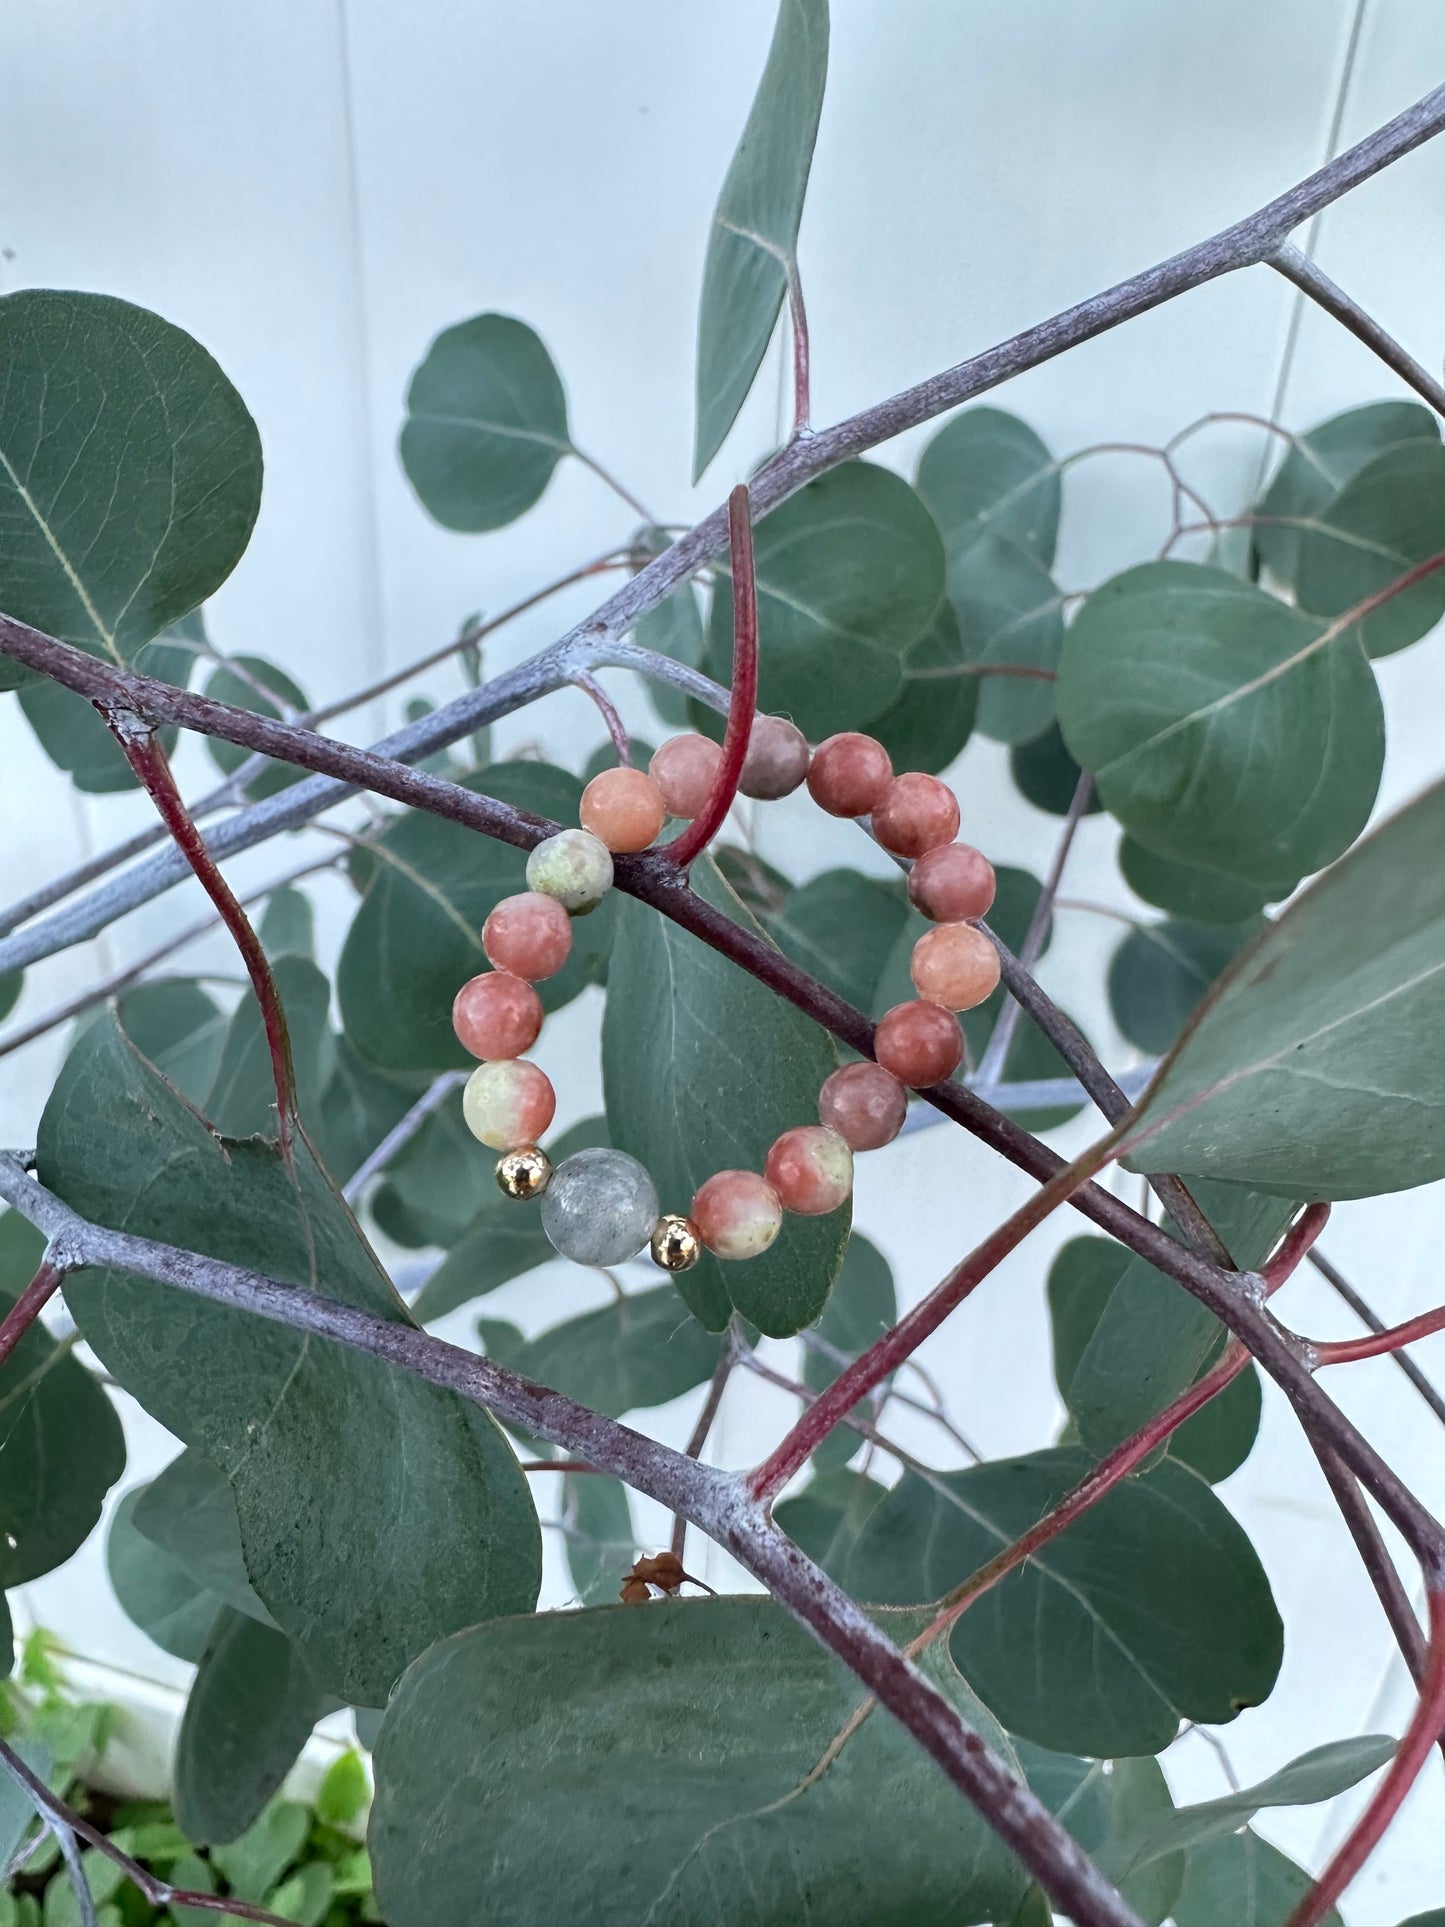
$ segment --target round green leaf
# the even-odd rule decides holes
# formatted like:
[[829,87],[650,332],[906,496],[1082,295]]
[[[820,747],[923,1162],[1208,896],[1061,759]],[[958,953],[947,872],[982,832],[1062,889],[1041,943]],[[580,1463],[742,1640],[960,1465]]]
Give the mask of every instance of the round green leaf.
[[[1417,565],[1445,551],[1445,445],[1421,438],[1385,452],[1359,471],[1319,514],[1317,524],[1301,532],[1296,583],[1299,606],[1321,616],[1336,617],[1389,587]],[[1445,613],[1445,569],[1440,569],[1396,595],[1354,626],[1369,657],[1390,655],[1423,637]]]
[[886,1496],[888,1488],[852,1469],[836,1469],[815,1474],[804,1489],[779,1503],[775,1510],[776,1521],[792,1540],[830,1576],[841,1581],[855,1544],[875,1506]]
[[690,1315],[669,1285],[663,1285],[616,1301],[518,1344],[501,1341],[501,1327],[485,1320],[486,1351],[504,1366],[611,1417],[668,1402],[708,1379],[716,1364],[720,1342]]
[[129,1619],[164,1651],[193,1665],[200,1660],[222,1601],[195,1580],[180,1562],[169,1556],[134,1528],[133,1514],[144,1488],[126,1494],[113,1515],[106,1543],[107,1572],[116,1597]]
[[562,1515],[568,1569],[581,1604],[616,1602],[624,1575],[635,1561],[637,1542],[626,1488],[616,1479],[597,1474],[568,1474],[563,1477]]
[[960,754],[973,730],[979,710],[981,679],[973,672],[952,605],[944,601],[928,628],[908,652],[903,663],[903,690],[897,702],[870,725],[870,732],[887,747],[896,769],[940,773]]
[[1122,875],[1131,889],[1142,899],[1182,919],[1209,924],[1236,924],[1255,916],[1268,900],[1288,893],[1231,873],[1228,869],[1185,862],[1156,853],[1126,834],[1119,843],[1118,858]]
[[[1037,808],[1061,817],[1067,815],[1073,801],[1081,771],[1068,752],[1056,722],[1051,722],[1047,730],[1028,742],[1016,744],[1010,749],[1010,767],[1014,782],[1024,797]],[[1101,814],[1103,807],[1092,787],[1083,815]]]
[[974,543],[965,556],[949,561],[949,597],[956,614],[967,659],[972,663],[1038,671],[1039,675],[985,674],[978,676],[977,728],[985,735],[1010,745],[1030,741],[1044,732],[1055,718],[1055,676],[1065,636],[1062,596],[1047,570],[1028,551],[989,533]]
[[833,869],[789,890],[783,905],[760,917],[769,935],[791,959],[861,1009],[871,1009],[881,977],[900,932],[911,915],[902,885],[882,882],[847,869]]
[[[70,776],[78,790],[90,794],[110,794],[137,788],[137,781],[120,747],[99,712],[86,698],[56,682],[36,681],[19,690],[20,707],[48,758]],[[194,651],[161,638],[135,649],[132,666],[143,673],[184,688],[194,668]],[[167,754],[173,753],[179,734],[173,727],[158,733]]]
[[[1276,1848],[1247,1830],[1194,1848],[1185,1857],[1185,1877],[1174,1911],[1175,1927],[1218,1927],[1227,1920],[1231,1927],[1282,1927],[1291,1913],[1314,1888],[1313,1878]],[[1322,1919],[1321,1927],[1344,1927],[1338,1910],[1332,1907]]]
[[1258,920],[1234,925],[1202,924],[1174,919],[1161,924],[1139,925],[1125,938],[1109,964],[1108,993],[1113,1017],[1123,1035],[1142,1050],[1160,1055],[1170,1047],[1190,1013],[1227,964],[1262,928]]
[[571,450],[564,389],[546,347],[530,326],[510,317],[488,312],[439,333],[412,378],[400,443],[401,463],[424,508],[445,528],[466,532],[490,531],[514,520],[539,501],[559,460]]
[[1053,563],[1061,508],[1060,467],[1035,431],[1017,417],[989,406],[976,406],[959,413],[930,440],[919,459],[917,488],[940,526],[952,564],[986,534],[997,535],[1033,556],[1046,569]]
[[200,1105],[212,1087],[231,1020],[202,986],[193,979],[158,977],[139,982],[123,992],[116,1003],[121,1026],[131,1041],[191,1102]]
[[1228,1387],[1176,1430],[1169,1443],[1169,1455],[1193,1469],[1213,1485],[1231,1476],[1247,1459],[1258,1435],[1262,1412],[1262,1395],[1258,1370],[1251,1364]]

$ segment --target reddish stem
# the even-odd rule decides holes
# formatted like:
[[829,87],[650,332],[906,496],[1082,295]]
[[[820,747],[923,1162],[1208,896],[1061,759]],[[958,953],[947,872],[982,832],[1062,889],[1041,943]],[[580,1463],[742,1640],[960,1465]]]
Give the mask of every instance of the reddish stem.
[[1324,1366],[1358,1361],[1394,1352],[1420,1339],[1445,1329],[1445,1307],[1441,1307],[1394,1327],[1352,1340],[1314,1342],[1311,1347],[1316,1366]]
[[602,715],[620,765],[629,766],[631,762],[630,742],[626,728],[616,708],[601,685],[590,672],[581,671],[573,679],[574,685],[589,696]]
[[1087,1151],[1075,1163],[1060,1170],[970,1254],[910,1312],[841,1373],[803,1414],[776,1448],[750,1475],[747,1488],[754,1499],[765,1504],[798,1472],[817,1447],[859,1402],[906,1360],[1000,1263],[1043,1221],[1113,1155],[1115,1140],[1111,1135]]
[[1273,1255],[1260,1269],[1268,1292],[1271,1296],[1290,1278],[1321,1234],[1330,1215],[1331,1207],[1328,1202],[1310,1204],[1291,1227]]
[[788,267],[788,294],[793,350],[795,403],[793,436],[794,441],[810,433],[810,337],[800,277],[795,262]]
[[720,830],[735,799],[749,745],[757,701],[758,663],[758,618],[750,505],[747,485],[740,484],[730,493],[728,509],[733,599],[734,644],[731,697],[721,759],[711,792],[701,812],[676,839],[660,852],[680,869],[686,869]]
[[1437,1571],[1430,1577],[1427,1594],[1429,1639],[1427,1662],[1415,1713],[1390,1765],[1363,1814],[1309,1894],[1291,1914],[1284,1927],[1317,1927],[1347,1888],[1383,1836],[1437,1742],[1445,1733],[1445,1575]]
[[0,1324],[0,1367],[8,1359],[46,1304],[60,1287],[66,1274],[65,1269],[46,1256],[33,1278],[16,1299]]
[[282,1007],[265,953],[241,905],[220,872],[182,798],[163,747],[154,731],[133,711],[112,703],[98,702],[98,707],[137,777],[150,796],[165,825],[230,932],[240,952],[261,1009],[276,1088],[280,1145],[288,1167],[293,1167],[293,1124],[296,1090],[290,1042]]

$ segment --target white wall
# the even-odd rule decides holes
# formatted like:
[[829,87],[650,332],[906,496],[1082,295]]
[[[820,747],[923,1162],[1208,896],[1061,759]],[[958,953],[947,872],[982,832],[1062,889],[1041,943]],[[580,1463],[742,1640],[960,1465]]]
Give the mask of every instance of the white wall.
[[[487,307],[518,314],[540,329],[567,380],[575,433],[669,521],[706,509],[775,435],[778,381],[767,375],[704,489],[687,489],[695,307],[707,218],[766,50],[773,0],[593,5],[586,0],[250,0],[13,0],[0,17],[0,272],[4,285],[99,288],[156,307],[215,351],[257,415],[267,456],[266,498],[252,551],[212,605],[219,643],[278,655],[321,700],[441,642],[467,610],[499,607],[627,532],[631,519],[579,465],[564,465],[542,505],[512,530],[465,539],[430,525],[393,459],[405,380],[436,329]],[[1445,9],[1430,0],[1093,0],[912,0],[888,6],[838,0],[830,82],[801,250],[813,327],[815,420],[832,421],[1217,228],[1319,164],[1338,114],[1342,141],[1356,138],[1445,76]],[[1062,452],[1096,440],[1158,441],[1209,409],[1276,413],[1296,426],[1396,387],[1358,344],[1297,301],[1263,270],[1208,287],[1019,381],[1002,396]],[[1410,1702],[1389,1636],[1291,1420],[1270,1397],[1261,1446],[1227,1494],[1264,1554],[1289,1628],[1284,1675],[1271,1703],[1226,1730],[1229,1754],[1247,1779],[1314,1742],[1402,1722]],[[1056,1423],[1040,1280],[1061,1223],[1013,1259],[937,1340],[930,1356],[965,1427],[994,1453],[1044,1444]],[[1438,239],[1445,173],[1445,141],[1369,183],[1321,221],[1316,254],[1427,362],[1440,364],[1445,261]],[[941,1128],[864,1162],[858,1219],[892,1257],[905,1299],[917,1298],[1026,1188],[971,1141]],[[0,720],[4,900],[147,820],[141,800],[74,800],[9,705]],[[1082,587],[1157,547],[1168,517],[1159,473],[1135,457],[1087,463],[1069,477],[1060,579]],[[1439,1187],[1339,1212],[1328,1246],[1388,1317],[1438,1300]],[[1445,1787],[1436,1757],[1382,1854],[1350,1896],[1355,1923],[1391,1922],[1445,1894]],[[1391,734],[1382,808],[1439,769],[1439,638],[1379,665]],[[31,1591],[30,1608],[78,1648],[161,1678],[177,1673],[114,1615],[92,1551]],[[1339,1396],[1435,1505],[1445,1505],[1440,1433],[1387,1363],[1351,1372]],[[1057,827],[1010,795],[1002,753],[979,740],[957,769],[970,833],[1001,860],[1043,868]],[[33,971],[18,1018],[27,1019],[174,929],[180,895]],[[1093,988],[1118,934],[1103,918],[1072,916],[1046,976],[1120,1064],[1129,1061]],[[855,836],[786,805],[762,825],[762,848],[797,875],[858,856]],[[61,1047],[59,1038],[0,1063],[0,1142],[28,1143]],[[1259,471],[1260,437],[1235,427],[1199,439],[1190,473],[1222,506],[1238,505]],[[567,694],[503,727],[503,746],[542,735],[558,759],[579,767],[600,733],[586,700]],[[595,1007],[584,1002],[547,1033],[571,1114],[596,1108]],[[728,1397],[716,1449],[742,1463],[786,1417],[782,1402],[750,1388]],[[536,1325],[588,1295],[559,1265],[508,1289],[494,1310]],[[1106,824],[1086,823],[1069,876],[1069,893],[1124,904]],[[577,591],[519,623],[493,649],[494,668],[533,652],[590,600]],[[1306,1811],[1272,1818],[1264,1831],[1313,1864],[1343,1824]],[[1177,1788],[1203,1796],[1220,1788],[1218,1764],[1188,1739],[1169,1758]],[[1293,1286],[1288,1313],[1321,1335],[1349,1329],[1327,1295]],[[137,1418],[132,1473],[146,1476],[171,1449]],[[238,860],[237,878],[263,880],[294,859],[288,848]],[[207,765],[193,746],[182,766],[200,788]],[[1445,1339],[1418,1354],[1445,1378]],[[883,455],[911,470],[916,437]],[[695,1400],[659,1420],[681,1434]],[[396,709],[354,723],[377,734]]]

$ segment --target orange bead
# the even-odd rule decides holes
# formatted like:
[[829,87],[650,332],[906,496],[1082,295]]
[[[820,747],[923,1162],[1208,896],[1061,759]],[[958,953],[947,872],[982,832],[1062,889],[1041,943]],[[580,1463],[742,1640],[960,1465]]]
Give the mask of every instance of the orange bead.
[[739,785],[743,795],[759,800],[777,800],[794,792],[807,778],[812,754],[806,738],[793,723],[782,717],[758,715],[754,720]]
[[722,755],[721,746],[698,734],[684,734],[664,742],[652,756],[649,773],[659,792],[667,813],[679,818],[692,819],[701,813],[713,788]]
[[984,1002],[1000,981],[1000,957],[993,943],[984,933],[965,923],[941,924],[923,934],[914,945],[909,971],[920,997],[954,1012],[971,1009]]
[[471,1055],[484,1060],[503,1060],[519,1057],[535,1042],[543,1022],[543,1006],[531,984],[509,972],[493,971],[471,978],[455,996],[452,1013],[453,1027],[460,1043]]
[[956,1018],[935,1002],[913,1001],[895,1006],[882,1017],[875,1031],[874,1048],[877,1061],[901,1083],[915,1089],[925,1089],[951,1076],[962,1059],[963,1037]]
[[830,737],[814,752],[807,778],[809,792],[821,808],[835,816],[856,817],[870,814],[885,796],[892,779],[892,765],[886,749],[875,739],[856,732],[845,732]]
[[908,883],[909,898],[924,916],[937,923],[952,923],[985,916],[995,900],[996,882],[994,870],[982,853],[968,844],[946,843],[923,853],[913,864]]
[[662,826],[666,812],[658,786],[647,773],[628,767],[617,767],[602,771],[587,784],[581,799],[579,814],[582,827],[606,846],[613,854],[642,851],[652,843]]
[[839,1134],[854,1152],[879,1148],[897,1138],[907,1114],[907,1095],[898,1078],[880,1064],[863,1061],[849,1064],[832,1073],[820,1088],[818,1106],[821,1123]]
[[782,1226],[782,1208],[777,1195],[762,1176],[747,1170],[724,1170],[709,1178],[696,1192],[689,1213],[706,1248],[722,1260],[744,1260],[760,1254],[774,1242]]
[[535,1065],[523,1059],[481,1063],[463,1088],[463,1118],[471,1133],[490,1148],[505,1151],[536,1144],[552,1122],[555,1111],[555,1093],[548,1077]]
[[853,1154],[841,1135],[821,1125],[796,1127],[781,1134],[770,1149],[763,1172],[784,1208],[801,1215],[823,1215],[840,1207],[852,1193]]
[[511,973],[530,982],[542,981],[556,974],[567,961],[572,945],[572,924],[565,909],[555,899],[536,892],[526,892],[503,899],[493,909],[482,928],[483,951],[495,969]]
[[938,846],[950,844],[960,828],[960,809],[952,789],[935,776],[919,772],[907,772],[894,778],[881,802],[872,811],[871,826],[879,845],[896,855],[915,859]]

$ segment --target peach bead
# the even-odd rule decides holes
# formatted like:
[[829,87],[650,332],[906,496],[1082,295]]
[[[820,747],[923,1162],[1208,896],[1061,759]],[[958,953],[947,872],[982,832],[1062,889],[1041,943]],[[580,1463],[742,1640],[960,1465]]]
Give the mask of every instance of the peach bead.
[[613,854],[637,852],[649,847],[661,828],[666,812],[658,786],[648,774],[630,767],[616,767],[602,771],[589,782],[583,792],[578,813],[583,828],[601,841]]
[[504,1060],[518,1057],[535,1042],[543,1023],[543,1006],[531,984],[509,972],[493,971],[471,978],[456,995],[452,1011],[453,1027],[460,1043],[471,1055],[484,1060]]
[[721,746],[698,734],[684,734],[664,742],[652,756],[649,773],[660,794],[667,813],[679,818],[692,819],[701,813],[713,788],[722,755]]
[[486,1145],[503,1152],[535,1144],[551,1124],[555,1110],[555,1094],[549,1078],[534,1064],[523,1059],[482,1063],[470,1076],[463,1090],[463,1118],[470,1132]]
[[814,752],[807,778],[810,795],[826,813],[842,817],[857,817],[870,814],[882,801],[892,780],[892,764],[887,752],[877,740],[856,732],[844,732],[830,737]]
[[743,1260],[757,1256],[772,1245],[782,1226],[782,1206],[772,1187],[758,1173],[742,1170],[724,1170],[709,1178],[695,1194],[689,1213],[706,1248],[722,1260]]
[[914,1000],[891,1008],[880,1021],[875,1031],[874,1048],[877,1061],[902,1084],[923,1090],[951,1076],[963,1057],[963,1037],[956,1018],[939,1004]]
[[840,1207],[852,1193],[853,1161],[851,1150],[840,1134],[825,1126],[801,1126],[782,1133],[771,1147],[765,1165],[765,1176],[784,1208],[801,1215],[823,1215]]
[[880,1148],[898,1137],[907,1113],[907,1094],[897,1078],[878,1063],[862,1062],[847,1064],[831,1074],[820,1088],[818,1106],[821,1123],[838,1134],[854,1152]]
[[536,892],[526,892],[503,899],[495,906],[483,925],[482,940],[485,955],[496,970],[505,971],[533,983],[554,976],[566,964],[572,945],[571,922],[565,909],[554,899]]
[[777,800],[794,792],[807,778],[812,753],[805,736],[792,722],[782,717],[759,715],[754,720],[739,785],[743,795],[759,800]]
[[993,943],[985,934],[966,923],[939,924],[916,940],[909,971],[919,996],[952,1011],[969,1010],[984,1002],[1000,981],[1000,957]]
[[921,772],[907,772],[895,777],[884,797],[872,812],[871,827],[878,842],[891,853],[906,858],[918,858],[933,848],[951,843],[960,825],[960,809],[952,789],[937,777]]
[[996,880],[993,868],[980,851],[965,843],[946,843],[923,853],[914,863],[908,880],[908,894],[915,907],[933,922],[952,923],[985,916],[995,900]]

